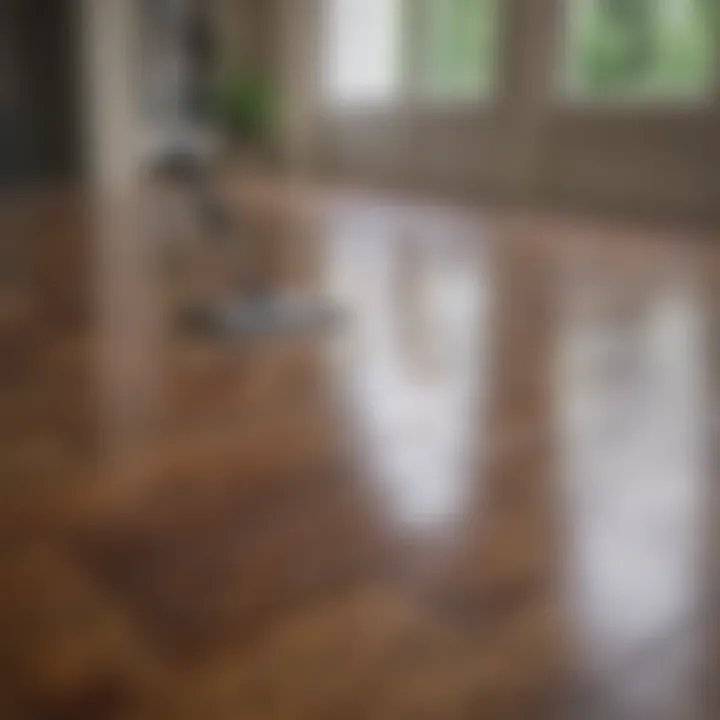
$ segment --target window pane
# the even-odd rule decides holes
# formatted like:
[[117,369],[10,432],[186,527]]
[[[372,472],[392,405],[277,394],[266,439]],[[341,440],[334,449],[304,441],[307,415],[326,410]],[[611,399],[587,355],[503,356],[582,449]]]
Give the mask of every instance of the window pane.
[[400,77],[400,30],[401,0],[329,0],[326,4],[326,70],[327,92],[332,103],[341,104],[373,103],[391,100],[398,93]]
[[713,77],[712,24],[718,0],[569,0],[573,4],[570,26],[569,80],[571,91],[585,95],[618,97],[697,96],[709,91]]
[[421,79],[422,88],[426,94],[443,98],[473,98],[488,92],[491,88],[495,73],[498,26],[498,0],[425,0],[427,11],[425,18],[425,42],[422,47],[424,69]]

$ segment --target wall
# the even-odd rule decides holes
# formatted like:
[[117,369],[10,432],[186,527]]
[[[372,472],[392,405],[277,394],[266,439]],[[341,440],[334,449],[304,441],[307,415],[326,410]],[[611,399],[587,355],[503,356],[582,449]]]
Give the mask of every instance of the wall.
[[275,44],[272,11],[272,0],[265,2],[257,0],[207,0],[213,7],[216,35],[219,41],[221,66],[226,69],[241,66],[264,69],[273,63]]
[[321,0],[257,0],[275,6],[275,36],[281,60],[279,73],[287,92],[283,149],[291,164],[308,170],[404,187],[419,187],[476,199],[716,221],[720,221],[720,92],[704,108],[639,108],[560,106],[552,94],[563,25],[563,0],[504,0],[501,88],[489,106],[455,110],[406,108],[350,114],[331,114],[321,105],[318,81],[321,72],[320,39]]

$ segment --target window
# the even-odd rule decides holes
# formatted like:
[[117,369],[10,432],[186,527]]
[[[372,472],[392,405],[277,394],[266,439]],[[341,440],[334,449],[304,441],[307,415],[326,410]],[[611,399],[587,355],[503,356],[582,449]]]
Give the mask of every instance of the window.
[[393,100],[398,94],[400,86],[401,25],[400,21],[402,0],[330,0],[326,5],[325,28],[325,41],[326,92],[332,105],[384,103]]
[[566,78],[571,94],[593,98],[627,99],[700,97],[708,93],[712,84],[714,63],[712,30],[718,0],[567,0],[570,4],[569,31],[569,53],[566,69]]
[[495,75],[499,0],[325,0],[325,17],[324,60],[326,95],[332,105],[362,105],[385,104],[412,94],[422,98],[452,101],[476,99],[491,90]]
[[423,18],[425,31],[420,50],[422,70],[420,80],[422,94],[427,97],[442,99],[473,99],[488,93],[492,88],[495,74],[498,27],[498,0],[423,0],[426,11]]

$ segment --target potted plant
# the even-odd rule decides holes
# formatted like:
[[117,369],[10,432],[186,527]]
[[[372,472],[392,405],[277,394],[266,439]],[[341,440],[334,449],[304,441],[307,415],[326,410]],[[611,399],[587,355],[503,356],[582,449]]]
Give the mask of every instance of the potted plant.
[[275,100],[271,84],[261,75],[246,71],[235,70],[224,77],[218,85],[215,107],[217,123],[230,150],[233,159],[245,165],[265,165],[270,160],[275,123]]

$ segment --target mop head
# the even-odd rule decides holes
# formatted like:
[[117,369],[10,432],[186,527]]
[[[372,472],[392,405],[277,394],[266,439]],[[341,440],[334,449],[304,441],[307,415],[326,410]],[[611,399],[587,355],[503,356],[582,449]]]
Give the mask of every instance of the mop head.
[[183,327],[191,332],[217,338],[241,340],[255,336],[264,336],[276,334],[286,334],[327,332],[336,328],[343,316],[338,306],[327,300],[315,298],[299,297],[282,297],[262,294],[247,297],[223,304],[214,304],[201,305],[188,309],[181,318]]

